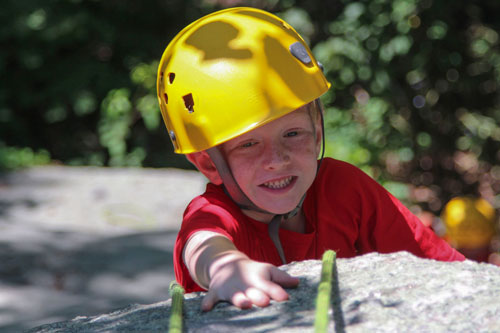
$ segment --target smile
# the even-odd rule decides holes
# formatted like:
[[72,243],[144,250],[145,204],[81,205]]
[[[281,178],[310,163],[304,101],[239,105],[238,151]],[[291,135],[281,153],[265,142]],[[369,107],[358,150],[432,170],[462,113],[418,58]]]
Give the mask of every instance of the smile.
[[260,185],[271,189],[281,189],[287,186],[292,182],[293,178],[293,176],[291,176],[278,180],[262,183],[264,184]]

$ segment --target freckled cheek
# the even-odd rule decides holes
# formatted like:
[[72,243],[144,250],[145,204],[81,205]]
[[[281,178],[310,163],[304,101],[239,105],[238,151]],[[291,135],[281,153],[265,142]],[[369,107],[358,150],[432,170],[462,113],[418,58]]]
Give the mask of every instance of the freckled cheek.
[[295,142],[287,147],[287,148],[291,153],[303,155],[314,154],[315,156],[316,152],[316,148],[314,142],[311,140],[301,140],[297,142]]
[[228,163],[232,173],[235,178],[239,183],[249,179],[255,164],[255,159],[248,157],[243,158],[239,157],[232,157],[234,158],[229,158]]
[[300,147],[302,148],[297,148],[293,149],[290,153],[290,156],[292,156],[295,158],[302,158],[312,157],[314,154],[313,149],[309,147]]

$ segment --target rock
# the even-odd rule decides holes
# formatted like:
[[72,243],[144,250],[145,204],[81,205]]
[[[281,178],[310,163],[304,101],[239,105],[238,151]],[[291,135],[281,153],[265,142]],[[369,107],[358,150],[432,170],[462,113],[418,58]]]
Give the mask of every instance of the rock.
[[18,332],[47,323],[69,320],[78,315],[92,316],[113,311],[133,303],[149,304],[168,299],[168,284],[174,277],[172,256],[175,239],[182,220],[183,211],[191,199],[203,191],[207,181],[201,173],[191,170],[169,169],[42,166],[0,174],[0,332]]
[[[338,284],[334,284],[332,296],[332,307],[329,331],[344,332],[472,332],[483,332],[500,331],[500,268],[489,264],[481,264],[470,261],[450,263],[418,258],[405,252],[389,254],[370,254],[349,259],[337,259]],[[184,328],[189,332],[312,332],[314,328],[315,298],[322,262],[315,260],[287,264],[282,269],[300,278],[299,288],[289,290],[290,300],[283,302],[272,302],[270,306],[263,308],[254,307],[248,310],[240,310],[226,303],[219,303],[211,312],[203,313],[200,308],[203,293],[185,294],[184,309]],[[148,305],[133,305],[111,313],[88,317],[78,317],[70,321],[49,324],[34,328],[28,332],[140,331],[164,331],[168,330],[171,300]]]
[[0,177],[0,224],[10,224],[53,231],[70,231],[102,236],[119,235],[169,229],[178,230],[184,209],[192,198],[204,191],[207,180],[200,172],[176,169],[116,168],[50,166],[43,166],[9,173]]

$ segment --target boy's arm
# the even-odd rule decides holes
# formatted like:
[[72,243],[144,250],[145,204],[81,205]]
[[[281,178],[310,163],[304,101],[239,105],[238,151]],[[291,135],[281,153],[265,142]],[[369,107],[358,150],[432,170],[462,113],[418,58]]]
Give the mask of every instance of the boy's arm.
[[208,291],[202,302],[202,310],[208,311],[219,301],[228,301],[240,308],[249,308],[254,304],[258,306],[267,306],[271,300],[282,301],[288,299],[288,295],[282,287],[296,287],[300,281],[270,264],[253,261],[243,253],[237,250],[233,243],[223,235],[207,231],[201,231],[192,235],[184,247],[183,259],[194,281]]

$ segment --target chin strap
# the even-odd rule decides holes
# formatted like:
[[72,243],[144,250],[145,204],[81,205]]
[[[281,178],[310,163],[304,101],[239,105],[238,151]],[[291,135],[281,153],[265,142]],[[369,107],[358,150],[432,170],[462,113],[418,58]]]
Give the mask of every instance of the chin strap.
[[[234,177],[223,155],[218,146],[215,146],[206,150],[215,165],[220,176],[222,178],[224,191],[241,209],[255,211],[273,216],[270,223],[268,225],[268,233],[275,246],[283,264],[287,264],[283,248],[280,241],[279,234],[279,230],[282,222],[294,217],[298,213],[302,206],[306,196],[305,193],[296,207],[291,211],[285,214],[275,214],[267,211],[260,208],[251,201],[241,189]],[[324,121],[322,109],[319,98],[314,101],[321,118],[322,144],[322,150],[316,173],[318,173],[324,156],[325,150]],[[312,118],[313,124],[314,129],[314,121]]]
[[273,242],[277,250],[281,260],[283,264],[287,263],[283,248],[281,244],[279,235],[279,231],[283,216],[278,214],[273,217],[271,221],[268,225],[268,234],[271,239]]
[[212,160],[215,165],[218,172],[223,182],[222,186],[225,192],[241,209],[257,211],[258,212],[268,214],[273,214],[262,209],[255,205],[246,195],[241,189],[237,183],[223,155],[218,146],[216,146],[206,150],[206,151]]
[[276,248],[283,264],[287,264],[287,263],[283,248],[280,241],[279,234],[279,230],[282,222],[284,222],[288,219],[294,217],[299,211],[305,199],[306,195],[304,194],[302,198],[296,208],[290,212],[286,214],[278,214],[273,217],[271,221],[268,225],[268,233]]

